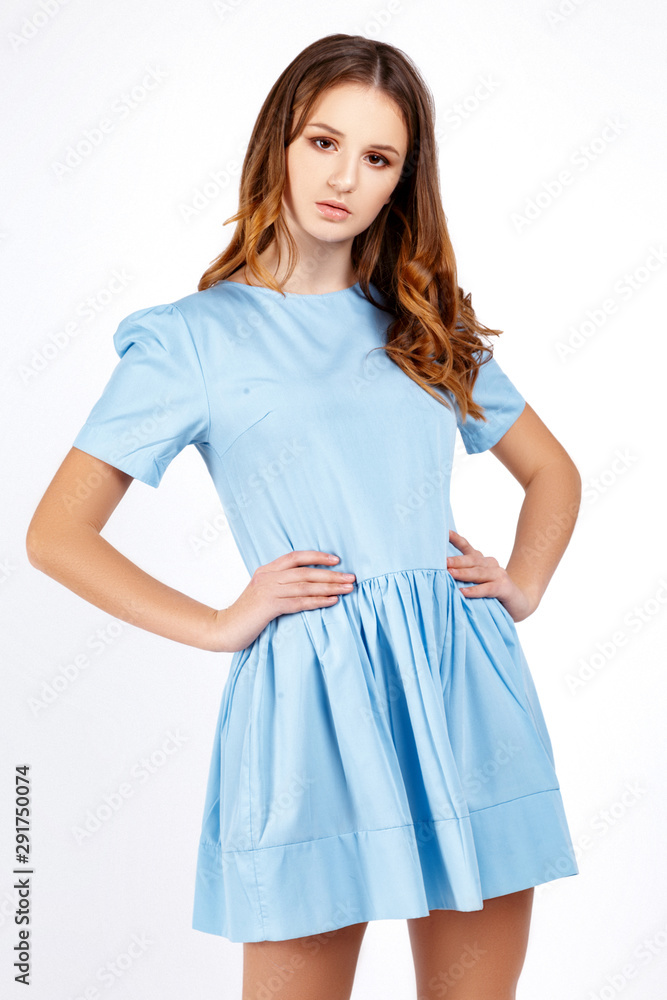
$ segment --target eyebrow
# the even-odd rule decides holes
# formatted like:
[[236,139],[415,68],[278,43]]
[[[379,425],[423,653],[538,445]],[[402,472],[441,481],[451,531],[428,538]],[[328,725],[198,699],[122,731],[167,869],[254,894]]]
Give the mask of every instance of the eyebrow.
[[[321,128],[338,136],[344,137],[344,133],[343,133],[331,126],[324,123],[314,123],[307,123],[306,127],[316,127]],[[400,156],[397,150],[390,145],[370,143],[374,148],[392,152],[396,154],[396,156]]]

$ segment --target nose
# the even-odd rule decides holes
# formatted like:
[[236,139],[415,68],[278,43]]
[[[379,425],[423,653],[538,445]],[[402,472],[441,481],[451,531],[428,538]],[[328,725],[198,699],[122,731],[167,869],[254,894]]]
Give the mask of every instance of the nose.
[[358,167],[352,162],[339,161],[336,166],[336,169],[331,173],[329,181],[330,185],[341,192],[350,192],[356,188]]

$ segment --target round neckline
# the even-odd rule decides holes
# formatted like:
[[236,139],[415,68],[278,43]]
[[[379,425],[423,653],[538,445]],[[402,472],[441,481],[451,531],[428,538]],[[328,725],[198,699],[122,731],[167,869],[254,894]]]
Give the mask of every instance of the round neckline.
[[351,286],[345,288],[324,293],[298,293],[286,291],[280,292],[266,286],[254,285],[228,279],[222,279],[218,284],[228,284],[280,296],[282,298],[284,296],[296,299],[302,299],[325,298],[349,292],[355,289],[360,289],[360,282],[358,281]]

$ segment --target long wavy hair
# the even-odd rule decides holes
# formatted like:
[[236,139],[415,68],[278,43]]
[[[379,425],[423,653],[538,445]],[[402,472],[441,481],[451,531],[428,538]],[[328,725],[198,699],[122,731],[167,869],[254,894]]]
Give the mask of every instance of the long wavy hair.
[[[201,291],[225,279],[244,265],[265,286],[284,292],[261,262],[261,254],[279,235],[288,249],[288,280],[298,261],[298,249],[282,217],[281,202],[287,178],[285,148],[300,135],[314,105],[324,90],[347,81],[376,88],[393,100],[400,111],[408,133],[407,154],[399,180],[388,204],[384,205],[370,226],[352,240],[351,258],[362,292],[373,304],[393,314],[382,349],[410,377],[438,401],[449,405],[437,389],[454,394],[462,416],[485,420],[483,408],[473,401],[472,392],[485,351],[490,357],[494,351],[483,343],[480,337],[499,336],[503,332],[483,326],[476,317],[470,298],[458,285],[456,262],[440,195],[432,95],[413,62],[402,51],[389,44],[361,36],[338,33],[321,38],[303,49],[280,75],[265,100],[254,125],[242,167],[238,212],[223,223],[237,222],[232,240],[201,276],[197,289]],[[371,281],[385,297],[385,306],[375,301],[368,285]]]

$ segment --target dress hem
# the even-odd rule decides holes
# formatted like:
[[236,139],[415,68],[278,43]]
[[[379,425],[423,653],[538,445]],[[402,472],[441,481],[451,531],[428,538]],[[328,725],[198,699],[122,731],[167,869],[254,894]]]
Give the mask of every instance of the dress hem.
[[[485,900],[579,873],[558,788],[549,788],[477,810],[466,816],[422,821],[368,831],[358,831],[291,844],[240,851],[222,851],[221,846],[203,838],[199,843],[192,928],[237,942],[283,940],[322,933],[351,924],[373,920],[420,918],[435,909],[481,910]],[[251,899],[247,886],[256,886]]]

